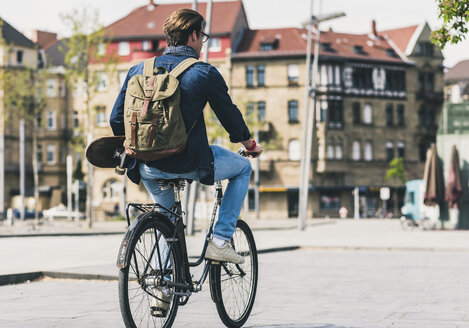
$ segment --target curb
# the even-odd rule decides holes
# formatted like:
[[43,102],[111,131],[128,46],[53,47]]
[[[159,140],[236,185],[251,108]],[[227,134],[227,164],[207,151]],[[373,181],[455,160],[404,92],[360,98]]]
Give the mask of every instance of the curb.
[[[122,231],[111,231],[103,232],[105,231],[89,232],[74,232],[70,233],[68,232],[46,233],[34,233],[4,234],[0,234],[0,238],[11,238],[34,237],[43,237],[80,236],[88,236],[111,235],[122,235],[126,233],[126,229]],[[279,227],[252,227],[251,230],[254,231],[269,231],[290,230],[294,230],[298,228],[295,224],[295,226],[291,226]],[[306,226],[311,227],[333,224],[337,222],[331,221],[329,222],[321,222],[311,223]],[[195,232],[203,232],[205,229],[196,229]]]
[[16,274],[0,275],[0,286],[15,284],[20,284],[28,282],[36,281],[43,278],[62,279],[89,280],[115,281],[119,280],[117,276],[104,275],[96,274],[90,274],[72,273],[64,272],[42,271],[36,272],[20,273]]

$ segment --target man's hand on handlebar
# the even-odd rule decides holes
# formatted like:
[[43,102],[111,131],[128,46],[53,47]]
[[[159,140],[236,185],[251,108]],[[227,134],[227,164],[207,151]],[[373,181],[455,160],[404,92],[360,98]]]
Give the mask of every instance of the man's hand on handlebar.
[[243,144],[244,148],[244,153],[249,157],[256,158],[260,156],[263,151],[263,150],[262,146],[252,139],[250,139],[248,140],[240,142]]

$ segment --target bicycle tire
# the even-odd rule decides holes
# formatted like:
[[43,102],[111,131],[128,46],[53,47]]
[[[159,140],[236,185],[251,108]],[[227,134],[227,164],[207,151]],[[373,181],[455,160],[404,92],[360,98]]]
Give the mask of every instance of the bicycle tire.
[[[236,230],[231,240],[233,246],[238,253],[244,256],[245,260],[244,264],[240,265],[236,265],[231,263],[224,263],[221,265],[212,264],[210,268],[210,279],[212,298],[215,302],[218,314],[223,323],[230,328],[234,328],[241,327],[248,319],[254,304],[257,289],[258,275],[258,260],[257,251],[254,238],[251,230],[247,224],[243,220],[238,220]],[[232,276],[228,275],[228,270],[231,270]],[[240,269],[246,274],[242,276]],[[240,306],[240,301],[242,302],[242,306]]]
[[[152,316],[150,312],[150,306],[152,298],[157,287],[140,284],[135,277],[137,276],[137,270],[142,282],[145,261],[150,264],[150,274],[145,276],[157,279],[163,276],[177,282],[180,282],[181,256],[179,242],[174,243],[170,248],[166,239],[171,238],[175,227],[170,225],[167,220],[158,220],[164,214],[156,212],[148,212],[142,214],[137,218],[140,222],[134,235],[128,240],[129,248],[129,264],[119,272],[119,300],[122,317],[126,327],[153,327],[168,328],[172,326],[178,310],[179,297],[173,295],[171,301],[168,312],[165,317],[161,318]],[[164,255],[163,247],[169,247],[169,255],[171,259],[168,263],[169,271],[160,270],[158,273],[157,263],[148,258],[151,253],[151,247],[153,247],[156,236],[160,233],[158,246],[160,250],[160,257]],[[155,246],[154,257],[154,261],[158,261],[157,251]],[[166,272],[171,272],[170,276]],[[160,262],[164,263],[163,258]]]

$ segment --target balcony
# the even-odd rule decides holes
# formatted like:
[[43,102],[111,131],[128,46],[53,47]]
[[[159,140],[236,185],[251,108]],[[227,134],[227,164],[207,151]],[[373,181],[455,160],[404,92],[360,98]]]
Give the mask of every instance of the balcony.
[[319,159],[317,162],[317,166],[316,171],[319,173],[343,173],[347,172],[350,168],[348,161],[344,159],[340,160],[328,159]]
[[417,92],[416,96],[417,100],[430,102],[437,103],[443,103],[444,99],[444,95],[443,91],[439,92],[440,91],[426,91],[422,90]]

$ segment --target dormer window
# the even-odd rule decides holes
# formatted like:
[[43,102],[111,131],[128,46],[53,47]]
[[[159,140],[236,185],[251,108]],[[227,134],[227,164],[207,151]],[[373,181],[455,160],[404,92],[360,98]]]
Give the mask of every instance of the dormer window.
[[263,51],[271,51],[277,48],[278,46],[278,38],[276,37],[262,37],[260,41],[260,50]]
[[354,48],[354,52],[355,54],[359,54],[363,55],[366,54],[363,49],[363,46],[359,45],[355,45]]
[[334,52],[334,49],[332,49],[331,44],[332,43],[321,43],[321,47],[323,51],[328,52]]
[[398,57],[395,51],[393,50],[395,49],[388,48],[390,49],[386,49],[386,55],[389,57],[395,58]]

